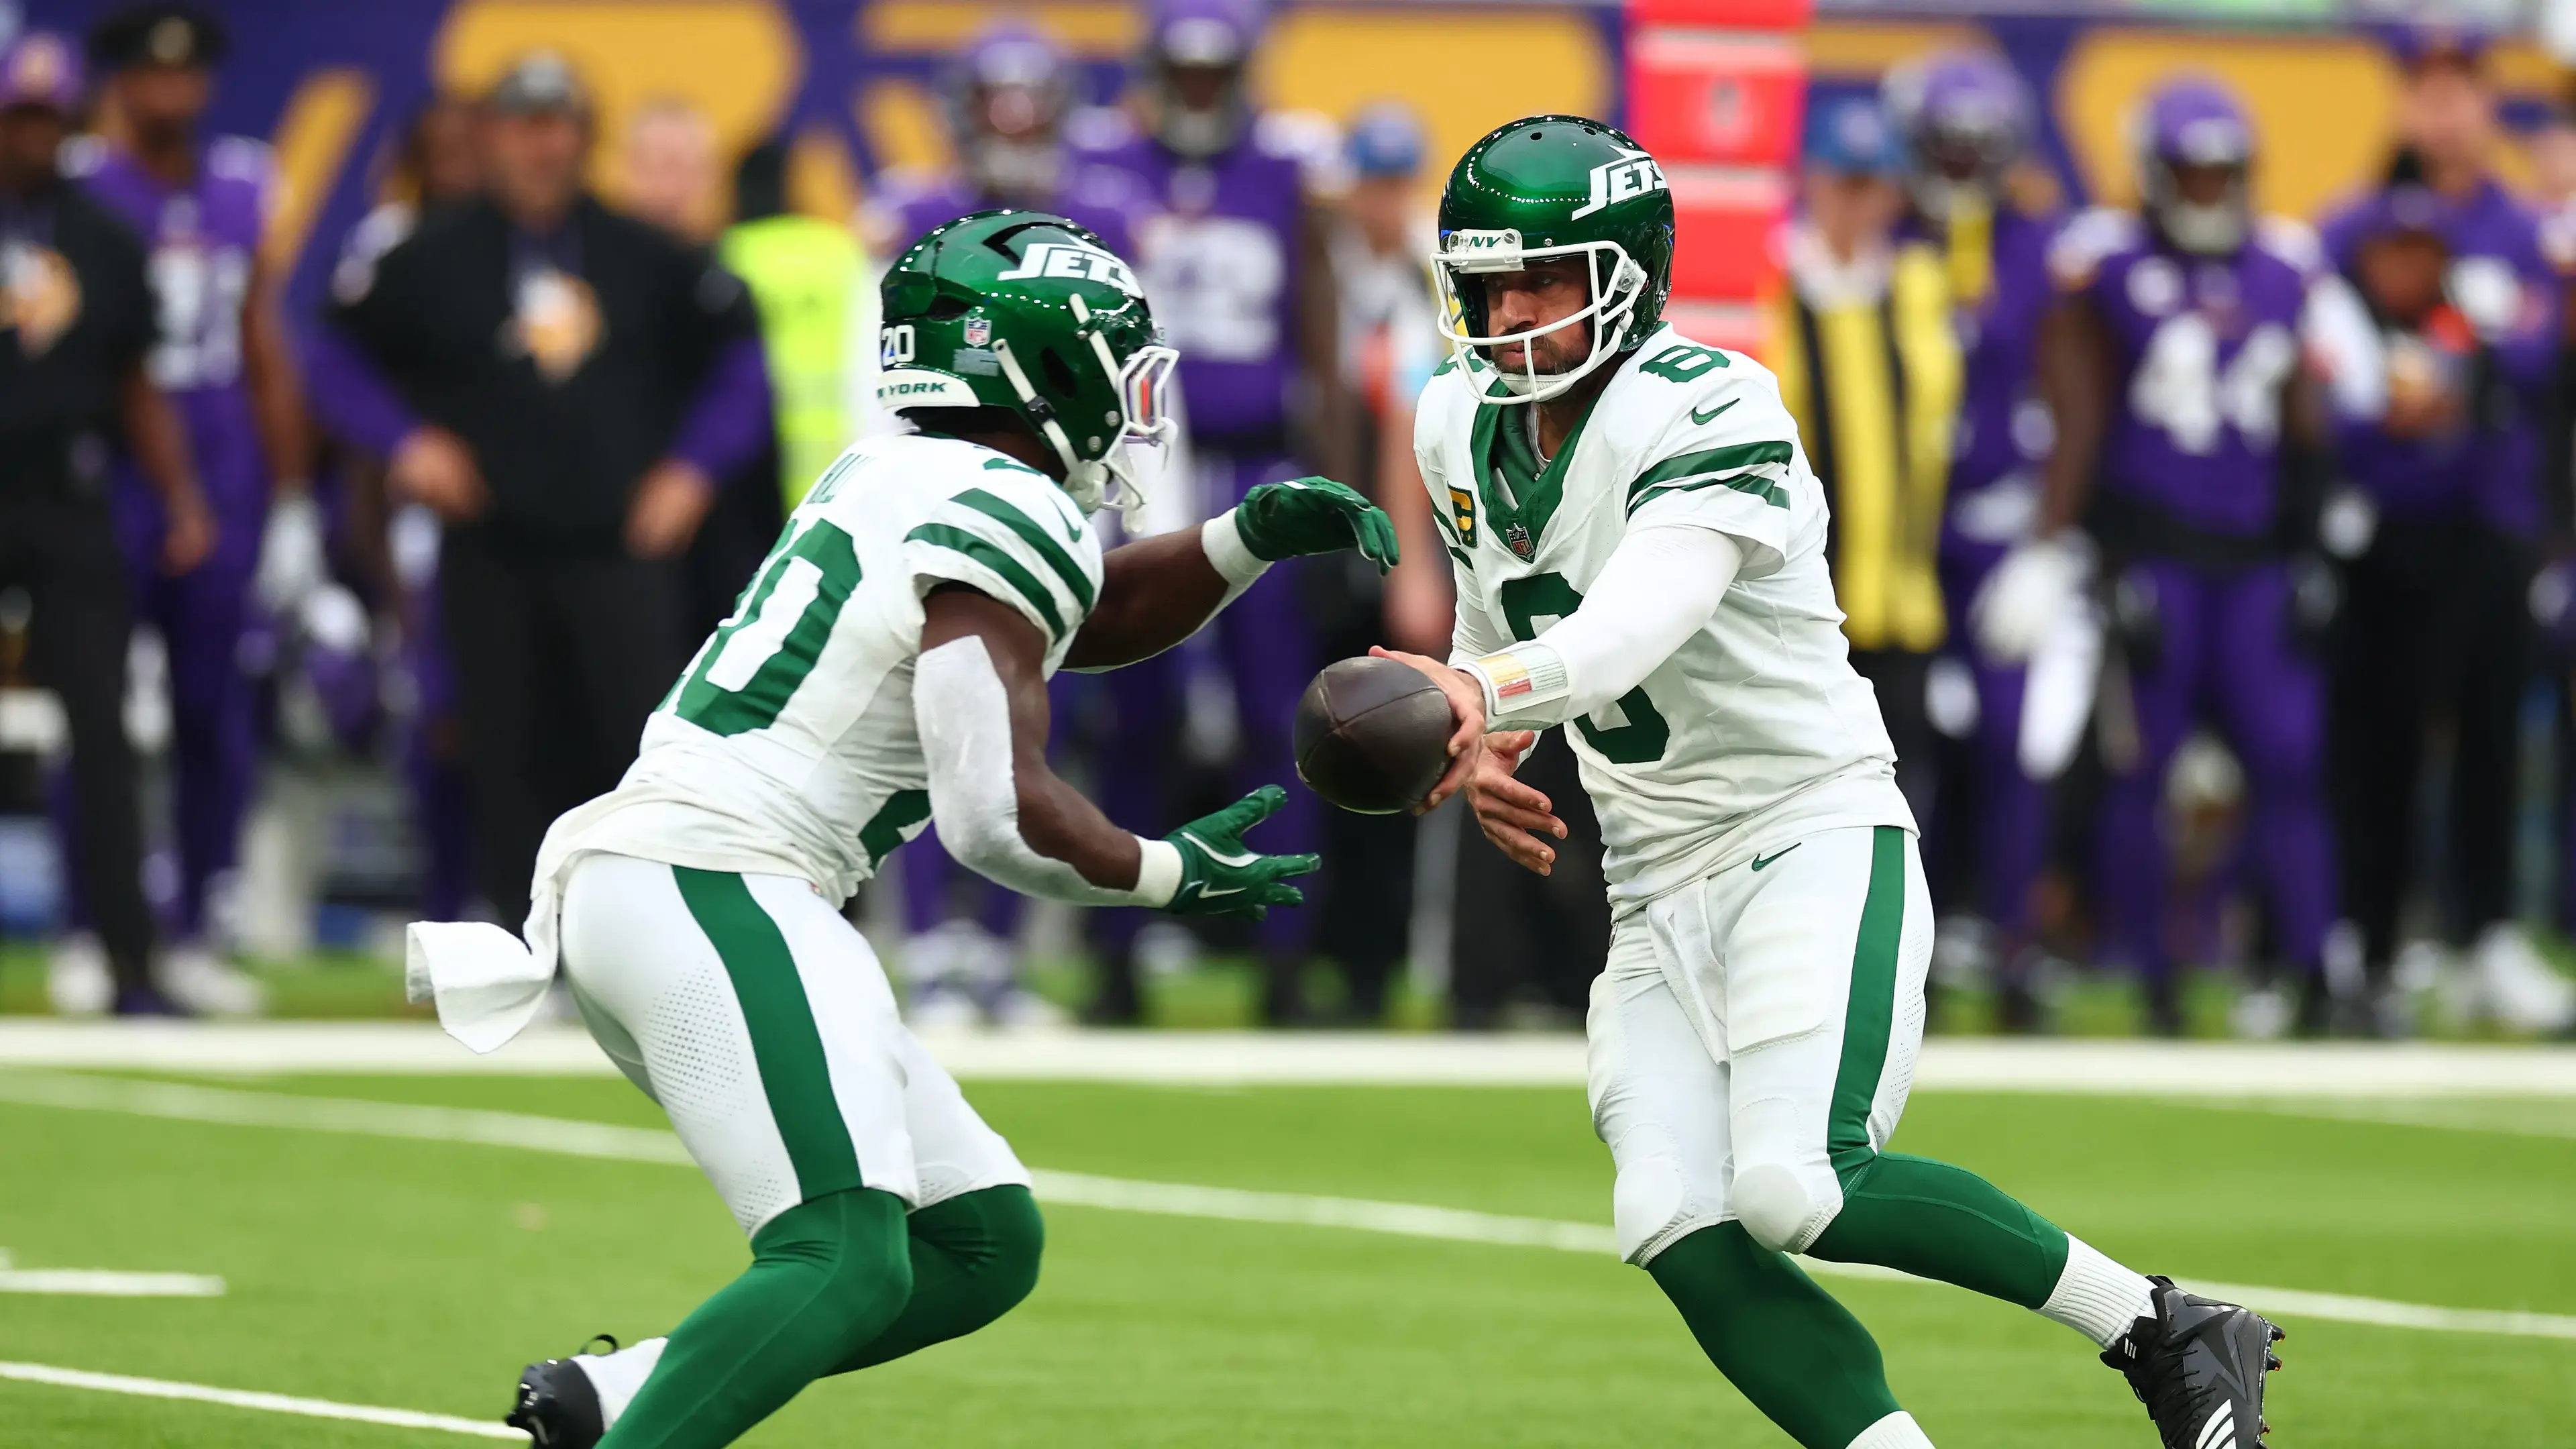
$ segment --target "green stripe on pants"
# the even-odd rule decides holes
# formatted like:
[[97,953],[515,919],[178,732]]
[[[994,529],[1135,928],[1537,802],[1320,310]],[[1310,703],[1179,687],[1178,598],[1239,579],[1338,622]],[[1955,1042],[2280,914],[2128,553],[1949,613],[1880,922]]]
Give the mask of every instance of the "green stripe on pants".
[[1869,882],[1859,924],[1848,994],[1842,1049],[1829,1116],[1828,1151],[1833,1166],[1846,1191],[1876,1155],[1867,1124],[1886,1061],[1893,1015],[1895,981],[1906,894],[1906,833],[1899,827],[1877,826],[1874,832]]
[[802,1202],[863,1185],[851,1137],[838,1109],[819,1032],[788,944],[774,921],[756,901],[742,875],[673,866],[672,873],[682,899],[715,948],[729,976],[747,1028],[769,1109],[796,1173]]

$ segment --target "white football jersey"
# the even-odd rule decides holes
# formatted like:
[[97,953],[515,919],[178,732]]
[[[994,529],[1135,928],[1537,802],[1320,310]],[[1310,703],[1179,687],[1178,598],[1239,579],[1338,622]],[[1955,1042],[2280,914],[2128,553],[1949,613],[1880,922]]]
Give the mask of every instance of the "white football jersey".
[[1016,609],[1047,636],[1046,674],[1053,675],[1097,598],[1104,572],[1097,532],[1052,478],[993,450],[953,439],[908,434],[867,438],[840,455],[797,508],[733,614],[708,638],[645,727],[640,754],[616,790],[563,816],[550,831],[537,868],[542,885],[581,851],[601,850],[702,869],[782,873],[811,881],[833,900],[845,899],[897,846],[921,832],[932,813],[911,694],[928,590],[942,582],[964,583]]
[[1503,384],[1483,366],[1448,364],[1429,383],[1417,411],[1416,455],[1456,568],[1458,607],[1453,659],[1477,658],[1528,640],[1576,609],[1632,523],[1687,523],[1725,533],[1742,547],[1743,566],[1715,616],[1634,690],[1568,730],[1601,824],[1611,902],[1621,911],[1814,831],[1853,825],[1915,825],[1894,780],[1894,754],[1870,685],[1851,669],[1826,553],[1828,510],[1771,373],[1744,355],[1693,343],[1666,326],[1623,359],[1588,415],[1542,470],[1514,431],[1527,428],[1531,405],[1483,405]]

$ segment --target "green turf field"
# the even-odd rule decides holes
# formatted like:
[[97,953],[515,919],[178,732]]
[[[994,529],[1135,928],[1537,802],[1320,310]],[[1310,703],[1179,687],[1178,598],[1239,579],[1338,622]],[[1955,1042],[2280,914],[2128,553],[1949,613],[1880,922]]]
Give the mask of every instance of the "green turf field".
[[[522,1360],[567,1351],[595,1330],[636,1338],[664,1328],[741,1265],[740,1237],[690,1168],[485,1146],[0,1104],[0,1243],[18,1266],[219,1273],[230,1289],[212,1300],[0,1296],[0,1359],[487,1419],[500,1413]],[[771,1445],[1320,1446],[1786,1445],[1707,1366],[1644,1274],[1589,1253],[1057,1205],[1043,1284],[1022,1308],[983,1335],[811,1391],[747,1442]],[[2104,1248],[2150,1271],[2458,1308],[2576,1313],[2576,1125],[2559,1109],[2447,1113],[2441,1126],[2332,1120],[2121,1099],[1937,1094],[1917,1098],[1898,1145],[1975,1166]],[[1574,1090],[1321,1088],[1220,1091],[996,1082],[968,1090],[1035,1167],[1127,1179],[1373,1199],[1595,1223],[1607,1221],[1608,1166]],[[2288,1369],[2273,1380],[2276,1445],[2563,1445],[2576,1401],[2576,1340],[2364,1326],[2286,1316]],[[2063,1328],[1946,1287],[1827,1278],[1881,1338],[1898,1395],[1943,1445],[2147,1448],[2155,1438],[2122,1383]],[[476,1442],[459,1436],[0,1381],[0,1444],[273,1448]],[[229,1090],[442,1105],[657,1127],[651,1106],[615,1079],[295,1078],[213,1084]]]

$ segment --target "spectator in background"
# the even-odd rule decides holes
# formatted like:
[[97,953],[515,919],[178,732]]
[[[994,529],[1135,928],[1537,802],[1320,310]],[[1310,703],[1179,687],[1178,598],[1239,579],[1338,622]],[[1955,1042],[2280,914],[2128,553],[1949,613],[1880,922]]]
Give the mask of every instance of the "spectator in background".
[[[354,447],[340,449],[337,469],[349,488],[348,535],[361,572],[395,623],[397,687],[388,694],[399,732],[397,746],[422,853],[420,917],[435,920],[468,919],[474,893],[466,780],[454,676],[439,619],[437,569],[441,533],[438,515],[423,503],[390,499],[381,461]],[[352,302],[372,288],[376,264],[429,216],[469,201],[481,192],[482,166],[474,103],[464,97],[436,95],[412,117],[379,184],[379,201],[345,237],[333,267],[332,297]],[[336,355],[327,334],[313,350],[323,364],[308,374],[316,414],[325,419],[340,416],[335,390],[351,370],[329,365]]]
[[592,114],[578,79],[560,56],[537,52],[514,63],[484,98],[480,123],[489,169],[486,196],[430,219],[380,260],[365,291],[336,305],[331,327],[345,343],[336,429],[387,459],[394,495],[430,506],[446,526],[440,561],[442,619],[453,655],[482,894],[506,914],[526,901],[536,844],[555,815],[614,784],[633,755],[643,722],[685,661],[684,593],[676,562],[714,501],[716,486],[758,453],[769,423],[755,312],[746,288],[705,255],[605,208],[580,185]]
[[138,616],[161,634],[169,664],[178,878],[165,983],[181,1004],[212,1013],[251,1014],[265,1003],[260,985],[223,959],[209,900],[231,877],[257,776],[260,745],[255,682],[242,666],[244,637],[300,604],[324,579],[321,517],[311,494],[310,436],[280,303],[281,278],[260,255],[263,230],[278,185],[267,146],[243,137],[202,135],[201,124],[228,41],[220,25],[187,6],[145,6],[104,20],[90,35],[91,60],[105,71],[101,101],[102,141],[75,147],[72,168],[90,191],[146,239],[161,325],[149,370],[185,420],[192,457],[218,522],[217,546],[204,565],[183,575],[163,576],[151,567],[166,529],[158,491],[128,468],[114,491]]
[[[1332,256],[1340,297],[1343,382],[1359,432],[1355,483],[1399,520],[1405,560],[1383,582],[1385,639],[1408,651],[1444,658],[1453,620],[1447,566],[1412,451],[1413,405],[1443,354],[1426,258],[1437,243],[1420,191],[1419,171],[1427,140],[1420,119],[1402,102],[1381,102],[1353,117],[1345,147],[1351,179],[1333,235]],[[1372,569],[1366,582],[1371,591],[1380,586]]]
[[[1975,50],[1947,52],[1892,70],[1882,89],[1883,103],[1905,146],[1910,212],[1899,233],[1903,243],[1927,248],[1945,276],[1963,372],[1940,537],[1938,569],[1946,613],[1959,619],[2009,547],[2027,536],[2038,498],[2037,460],[2047,451],[2052,429],[2032,375],[2038,324],[2052,298],[2045,267],[2046,248],[2062,219],[2013,184],[2032,136],[2032,103],[2018,74],[1997,54]],[[2040,1027],[2032,896],[2046,858],[2049,786],[2026,769],[2022,744],[2026,671],[1953,634],[1948,647],[1972,671],[1975,719],[1960,781],[1943,781],[1932,856],[1965,864],[1974,884],[1940,925],[1943,938],[1968,945],[1995,984],[1999,1026],[2010,1032]]]
[[[718,196],[718,160],[714,130],[702,112],[686,100],[668,97],[647,102],[629,124],[622,157],[624,209],[688,247],[701,247],[715,236],[722,198]],[[733,612],[745,586],[775,543],[785,520],[778,491],[771,486],[778,468],[774,436],[764,436],[758,449],[733,476],[717,479],[716,499],[689,544],[682,564],[688,596],[683,634],[699,638],[716,630]],[[761,364],[766,374],[768,349],[764,344]]]
[[143,250],[125,224],[61,175],[56,163],[81,86],[75,54],[59,36],[31,31],[0,50],[0,587],[23,586],[34,600],[30,659],[35,677],[61,699],[71,744],[71,791],[79,822],[74,874],[99,930],[96,968],[53,973],[48,994],[65,1014],[159,1014],[171,1010],[152,983],[153,922],[142,889],[137,769],[123,715],[130,605],[110,496],[109,457],[119,432],[142,480],[160,499],[161,534],[142,566],[156,579],[197,569],[217,542],[217,527],[189,462],[183,423],[148,377],[155,313]]
[[645,101],[629,122],[620,157],[621,183],[616,193],[624,210],[695,246],[709,244],[721,229],[720,165],[713,126],[699,109],[686,99],[664,96]]
[[2467,950],[2472,996],[2487,1013],[2518,1030],[2557,1030],[2576,1023],[2576,987],[2546,965],[2512,916],[2519,709],[2533,645],[2528,596],[2541,517],[2539,433],[2560,343],[2559,281],[2543,255],[2538,219],[2494,178],[2495,111],[2478,38],[2453,31],[2409,30],[2404,36],[2399,148],[2386,186],[2335,213],[2322,232],[2333,262],[2359,292],[2383,338],[2388,380],[2385,412],[2338,429],[2336,456],[2350,485],[2325,512],[2324,543],[2344,564],[2344,600],[2333,652],[2329,712],[2345,913],[2360,926],[2371,1008],[2361,1023],[2391,1036],[2412,1031],[2406,1000],[2390,980],[2399,919],[2417,863],[2418,786],[2429,732],[2447,720],[2452,738],[2445,850],[2449,889],[2437,893],[2449,940]]
[[1874,99],[1846,99],[1811,110],[1804,145],[1801,214],[1783,234],[1786,287],[1774,306],[1769,356],[1831,509],[1830,555],[1853,666],[1873,684],[1897,757],[1898,780],[1918,821],[1934,822],[1936,741],[1927,710],[1930,665],[1947,632],[1935,561],[1963,375],[1947,261],[1927,245],[1897,245],[1897,226],[1904,213],[1903,157],[1885,114]]
[[[1100,157],[1138,180],[1155,208],[1138,227],[1134,257],[1155,310],[1180,353],[1179,392],[1188,421],[1198,510],[1224,510],[1256,485],[1316,470],[1340,479],[1352,476],[1327,212],[1310,199],[1304,164],[1285,128],[1270,125],[1250,95],[1248,67],[1265,19],[1257,0],[1158,0],[1149,10],[1136,82],[1141,131]],[[1297,699],[1320,659],[1312,618],[1316,591],[1331,593],[1333,579],[1302,568],[1276,567],[1217,620],[1217,645],[1232,687],[1238,747],[1234,765],[1245,779],[1287,779],[1295,767],[1288,733]],[[1263,1021],[1286,1025],[1305,1016],[1301,980],[1313,922],[1305,910],[1280,910],[1259,925]],[[1311,850],[1320,828],[1318,800],[1297,790],[1267,828],[1280,851]],[[1133,1016],[1133,953],[1113,942],[1104,956],[1101,1015]],[[1134,673],[1136,690],[1167,679],[1177,692],[1188,657],[1175,650],[1173,667]],[[1157,742],[1121,723],[1121,738]]]
[[791,211],[788,194],[788,146],[775,138],[747,151],[735,170],[733,222],[719,241],[720,260],[749,286],[759,310],[774,406],[777,497],[783,510],[791,510],[855,435],[874,403],[861,389],[868,386],[877,343],[868,262],[848,226]]
[[[1413,453],[1414,403],[1443,354],[1425,259],[1436,245],[1418,187],[1426,140],[1421,121],[1407,105],[1389,100],[1366,107],[1353,118],[1343,147],[1350,178],[1331,232],[1331,252],[1340,301],[1341,378],[1357,429],[1351,453],[1360,471],[1347,481],[1410,525],[1403,590],[1363,561],[1332,579],[1318,610],[1319,656],[1328,659],[1362,655],[1381,642],[1445,658],[1453,612],[1444,579],[1447,565]],[[1408,814],[1373,816],[1324,811],[1322,852],[1332,863],[1316,907],[1316,944],[1344,975],[1343,1019],[1364,1025],[1382,1019],[1394,973],[1405,957],[1415,875],[1416,821]],[[1407,612],[1402,633],[1393,632],[1401,609]]]

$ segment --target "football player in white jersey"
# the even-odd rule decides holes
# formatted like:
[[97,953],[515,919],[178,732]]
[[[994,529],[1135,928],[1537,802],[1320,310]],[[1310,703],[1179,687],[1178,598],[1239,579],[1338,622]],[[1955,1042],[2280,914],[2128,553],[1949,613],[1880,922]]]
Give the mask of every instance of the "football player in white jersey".
[[1719,1370],[1807,1449],[1908,1449],[1931,1442],[1890,1393],[1867,1331],[1791,1263],[1790,1254],[1893,1267],[2019,1303],[2084,1334],[2128,1377],[2170,1449],[2255,1445],[2273,1327],[2245,1309],[2200,1298],[2121,1266],[1964,1169],[1885,1151],[1905,1104],[1921,1035],[1932,920],[1915,835],[1871,688],[1849,666],[1824,546],[1831,519],[1772,375],[1746,356],[1694,343],[1661,323],[1674,242],[1671,196],[1654,158],[1614,128],[1574,116],[1537,116],[1499,128],[1466,152],[1444,191],[1435,265],[1450,304],[1453,355],[1419,402],[1416,452],[1456,567],[1458,608],[1450,662],[1396,654],[1442,684],[1457,722],[1452,765],[1424,808],[1463,788],[1489,840],[1541,875],[1563,830],[1546,798],[1511,775],[1537,729],[1566,724],[1603,829],[1615,935],[1590,1007],[1590,1103],[1617,1170],[1612,1213],[1621,1253],[1655,1277]]
[[1296,903],[1315,856],[1258,854],[1242,837],[1285,798],[1276,784],[1157,840],[1126,834],[1048,770],[1046,679],[1060,667],[1106,669],[1157,654],[1195,631],[1279,558],[1356,546],[1385,568],[1396,552],[1387,517],[1343,486],[1315,478],[1263,487],[1203,527],[1103,551],[1086,513],[1133,490],[1125,445],[1166,431],[1159,400],[1172,363],[1129,267],[1086,230],[1049,214],[983,211],[930,232],[884,278],[879,401],[917,431],[861,441],[821,475],[728,620],[709,638],[647,725],[640,755],[617,789],[557,820],[540,853],[524,944],[494,926],[414,926],[415,995],[428,990],[452,1034],[487,1051],[524,1026],[559,966],[599,1045],[659,1104],[751,1239],[752,1266],[669,1333],[621,1352],[531,1364],[510,1421],[545,1446],[704,1449],[731,1443],[817,1377],[878,1364],[992,1322],[1035,1284],[1042,1233],[1025,1169],[900,1022],[884,973],[839,906],[901,843],[933,821],[956,859],[1012,889],[1064,901],[1253,915]]

